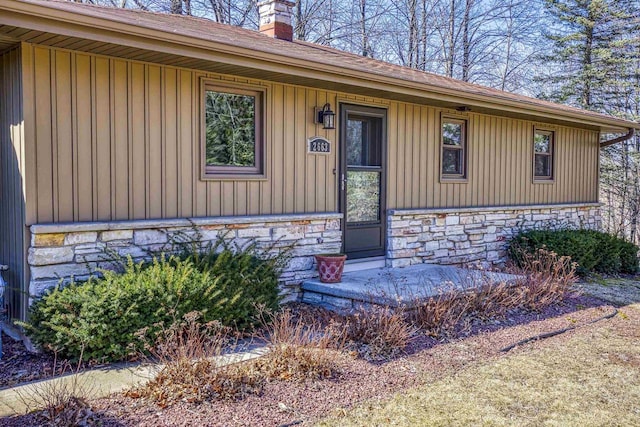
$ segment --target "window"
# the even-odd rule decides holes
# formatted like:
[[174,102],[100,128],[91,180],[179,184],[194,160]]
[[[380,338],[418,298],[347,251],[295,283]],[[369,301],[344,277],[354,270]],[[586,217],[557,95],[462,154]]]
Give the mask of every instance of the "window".
[[466,178],[466,120],[456,119],[442,118],[442,137],[441,168],[441,177],[447,179],[462,179]]
[[536,130],[534,134],[534,180],[553,180],[553,162],[554,140],[554,133],[551,131]]
[[206,177],[217,177],[225,175],[259,175],[263,173],[263,148],[264,144],[263,123],[263,113],[264,91],[241,88],[234,88],[205,84],[204,89],[203,127],[204,149],[204,169]]

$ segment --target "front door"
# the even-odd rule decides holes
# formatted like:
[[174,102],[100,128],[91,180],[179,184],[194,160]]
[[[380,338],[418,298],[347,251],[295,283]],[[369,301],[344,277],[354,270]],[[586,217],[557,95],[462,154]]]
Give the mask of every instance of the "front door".
[[344,234],[343,238],[344,250],[350,259],[381,256],[385,256],[385,189],[386,181],[385,170],[386,110],[382,109],[342,104],[340,112],[340,200],[341,211],[344,215]]

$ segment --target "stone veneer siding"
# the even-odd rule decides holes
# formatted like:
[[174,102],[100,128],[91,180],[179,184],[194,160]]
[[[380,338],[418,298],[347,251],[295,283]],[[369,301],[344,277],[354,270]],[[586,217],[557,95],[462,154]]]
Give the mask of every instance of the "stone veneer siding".
[[523,230],[538,228],[578,228],[601,229],[600,204],[583,204],[579,205],[555,205],[484,208],[431,209],[419,210],[391,210],[388,214],[388,229],[387,266],[399,267],[422,263],[453,264],[459,265],[480,264],[486,267],[504,262],[506,258],[506,251],[510,238]]
[[341,214],[321,214],[202,218],[166,220],[151,220],[31,225],[31,245],[29,249],[28,260],[30,271],[30,296],[40,295],[45,289],[72,278],[84,280],[97,268],[109,268],[109,251],[138,260],[148,258],[148,250],[159,250],[170,247],[170,241],[193,232],[194,227],[200,232],[202,241],[214,241],[221,237],[241,245],[253,240],[265,248],[277,242],[277,246],[294,245],[291,259],[286,270],[281,277],[283,293],[287,299],[296,297],[299,283],[315,275],[313,254],[341,251],[342,234],[340,224]]

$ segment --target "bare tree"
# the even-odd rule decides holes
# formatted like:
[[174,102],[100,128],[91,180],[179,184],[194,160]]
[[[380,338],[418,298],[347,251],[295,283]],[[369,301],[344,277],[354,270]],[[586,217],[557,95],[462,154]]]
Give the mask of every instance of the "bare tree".
[[362,56],[366,57],[370,55],[369,42],[366,24],[367,23],[366,6],[367,0],[359,0],[360,2],[360,32],[362,43],[361,41],[362,51]]
[[294,30],[295,38],[299,40],[309,40],[310,35],[315,32],[314,36],[317,38],[322,36],[319,34],[323,31],[318,32],[318,24],[322,21],[327,19],[331,22],[332,18],[330,14],[323,16],[323,12],[327,9],[326,8],[331,6],[331,0],[297,0],[295,8],[294,23]]

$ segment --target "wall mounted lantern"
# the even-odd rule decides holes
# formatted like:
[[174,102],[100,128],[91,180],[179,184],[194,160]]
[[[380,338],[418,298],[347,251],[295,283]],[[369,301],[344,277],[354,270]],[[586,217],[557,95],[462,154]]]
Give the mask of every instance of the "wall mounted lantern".
[[330,103],[326,103],[322,108],[316,108],[316,112],[317,116],[316,119],[316,123],[322,124],[324,129],[335,129],[335,113],[331,109]]

